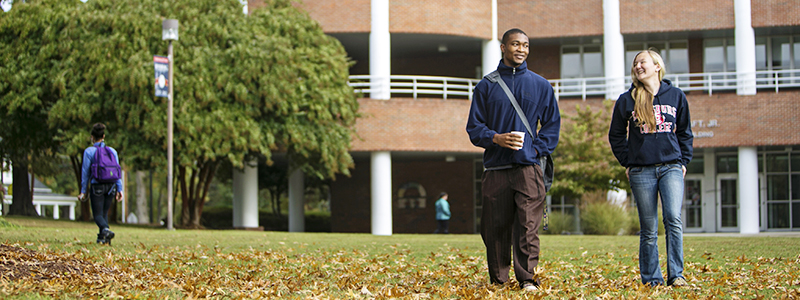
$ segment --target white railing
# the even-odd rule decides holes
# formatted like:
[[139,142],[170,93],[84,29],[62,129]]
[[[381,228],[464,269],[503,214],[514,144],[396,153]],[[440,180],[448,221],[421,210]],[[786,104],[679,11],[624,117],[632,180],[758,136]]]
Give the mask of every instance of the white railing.
[[[472,92],[479,79],[432,76],[392,75],[389,81],[391,95],[397,97],[411,97],[415,99],[424,96],[435,96],[445,98],[452,97],[471,100]],[[671,80],[674,85],[685,91],[703,91],[711,95],[715,92],[728,91],[734,91],[745,83],[738,78],[736,72],[716,72],[710,73],[670,74],[666,78]],[[553,86],[556,98],[567,97],[580,97],[584,100],[588,97],[605,96],[614,82],[620,82],[620,78],[592,77],[590,78],[562,79],[549,80]],[[800,69],[796,70],[772,70],[755,72],[755,88],[762,90],[768,89],[778,93],[780,89],[800,87]],[[355,92],[365,95],[380,90],[371,84],[369,75],[351,75],[349,84],[354,88]],[[625,77],[624,86],[615,88],[617,94],[625,91],[631,84],[630,77]]]
[[[673,83],[678,87],[685,91],[705,91],[710,95],[717,91],[726,91],[735,90],[740,87],[745,85],[745,79],[739,79],[736,72],[721,72],[717,73],[682,74],[673,76]],[[770,70],[766,71],[755,71],[755,89],[768,89],[773,90],[777,93],[783,88],[795,88],[800,87],[800,70]]]
[[[429,95],[440,96],[445,99],[452,97],[471,99],[473,88],[480,80],[476,79],[433,76],[393,75],[390,78],[390,93],[394,96],[410,96],[415,99],[423,95]],[[374,91],[378,92],[380,88],[373,86],[370,82],[371,75],[351,75],[349,85],[354,88],[356,93],[368,94]]]
[[[584,101],[587,96],[594,96],[605,95],[608,88],[609,90],[607,77],[591,77],[589,78],[563,79],[549,80],[554,89],[556,99],[560,99],[562,97],[581,97]],[[618,87],[620,93],[624,91],[623,87]],[[631,83],[626,82],[626,86]]]

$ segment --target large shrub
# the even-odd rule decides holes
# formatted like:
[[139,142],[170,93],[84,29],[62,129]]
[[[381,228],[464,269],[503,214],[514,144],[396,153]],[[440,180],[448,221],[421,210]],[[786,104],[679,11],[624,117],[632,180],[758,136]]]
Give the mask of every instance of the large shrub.
[[583,208],[581,214],[582,229],[585,234],[612,235],[623,234],[627,233],[628,214],[621,207],[605,202],[588,203]]
[[628,229],[629,216],[623,207],[611,204],[605,198],[604,193],[595,192],[587,194],[582,197],[581,214],[580,216],[583,233],[587,234],[610,235],[626,234]]

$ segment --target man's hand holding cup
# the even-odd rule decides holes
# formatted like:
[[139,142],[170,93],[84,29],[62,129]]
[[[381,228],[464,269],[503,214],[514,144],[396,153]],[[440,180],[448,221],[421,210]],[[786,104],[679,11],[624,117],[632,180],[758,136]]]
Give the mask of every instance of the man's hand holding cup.
[[493,142],[497,144],[502,147],[507,148],[514,150],[519,150],[523,147],[525,134],[524,132],[516,131],[511,132],[502,134],[496,134],[493,138]]

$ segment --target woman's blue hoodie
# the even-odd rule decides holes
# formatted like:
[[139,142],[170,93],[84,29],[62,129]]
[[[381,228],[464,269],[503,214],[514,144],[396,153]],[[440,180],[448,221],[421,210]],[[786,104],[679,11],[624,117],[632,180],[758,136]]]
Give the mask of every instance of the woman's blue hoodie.
[[539,164],[538,157],[551,154],[556,147],[559,139],[560,123],[560,113],[553,89],[549,82],[539,75],[527,69],[526,61],[516,68],[507,66],[500,61],[497,70],[515,97],[533,130],[537,128],[537,124],[541,125],[538,132],[534,132],[535,139],[526,134],[522,149],[517,151],[501,147],[493,142],[493,135],[516,131],[527,132],[522,120],[518,116],[508,97],[500,85],[485,78],[478,83],[475,87],[466,129],[472,143],[476,146],[484,148],[484,167],[489,168],[514,164],[525,165]]
[[636,125],[636,119],[634,115],[634,101],[632,97],[633,86],[619,97],[614,108],[608,136],[613,153],[621,165],[625,167],[638,166],[645,166],[676,161],[683,165],[687,165],[691,161],[693,154],[693,138],[689,108],[687,100],[683,91],[673,86],[669,80],[663,78],[658,92],[655,96],[653,102],[657,128],[655,133],[646,132]]

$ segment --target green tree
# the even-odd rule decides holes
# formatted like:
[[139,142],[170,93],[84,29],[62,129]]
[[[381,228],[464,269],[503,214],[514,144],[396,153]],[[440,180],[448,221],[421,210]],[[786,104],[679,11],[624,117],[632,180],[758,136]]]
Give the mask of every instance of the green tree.
[[[226,161],[239,168],[249,157],[263,156],[271,164],[273,152],[285,153],[292,163],[291,167],[321,178],[331,178],[337,173],[348,174],[353,161],[348,152],[358,107],[353,91],[347,84],[349,62],[339,41],[324,34],[318,24],[287,0],[265,1],[263,6],[246,17],[238,0],[161,1],[149,0],[95,0],[84,3],[65,5],[63,13],[32,16],[45,24],[52,21],[54,15],[64,16],[62,25],[51,27],[60,38],[43,46],[61,47],[61,55],[50,72],[59,97],[47,114],[47,125],[58,129],[56,140],[62,142],[64,153],[78,153],[88,145],[88,130],[93,122],[102,122],[109,126],[108,142],[119,150],[122,161],[132,169],[166,168],[166,98],[154,98],[153,54],[165,54],[167,42],[161,40],[161,21],[166,18],[179,19],[181,40],[174,42],[175,136],[176,199],[180,199],[182,211],[180,224],[185,227],[198,227],[208,188],[220,163]],[[34,1],[26,5],[55,6],[57,1]],[[14,15],[23,4],[15,7],[7,15]]]
[[37,173],[34,171],[52,169],[47,164],[55,159],[59,144],[56,140],[58,130],[48,126],[47,120],[50,112],[63,93],[57,82],[60,61],[64,59],[64,48],[60,40],[59,30],[64,26],[65,18],[63,14],[66,5],[61,2],[55,2],[50,5],[26,4],[21,2],[15,5],[12,11],[0,14],[0,84],[0,152],[11,160],[13,167],[14,194],[9,214],[24,215],[38,215],[32,203],[31,182],[28,175]]
[[605,101],[602,109],[594,111],[587,105],[584,109],[577,105],[575,116],[565,116],[569,121],[564,123],[561,133],[559,144],[554,154],[555,168],[555,179],[550,192],[553,196],[579,196],[594,191],[604,191],[616,187],[628,190],[628,182],[625,176],[625,170],[616,160],[607,141],[607,135],[613,101]]

